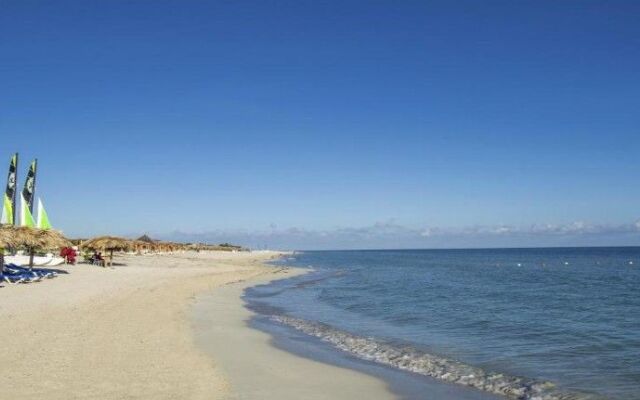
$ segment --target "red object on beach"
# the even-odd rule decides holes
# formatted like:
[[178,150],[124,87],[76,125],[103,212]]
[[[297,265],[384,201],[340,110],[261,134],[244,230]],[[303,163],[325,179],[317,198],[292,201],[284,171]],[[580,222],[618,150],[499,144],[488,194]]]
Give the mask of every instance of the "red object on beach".
[[60,252],[60,256],[65,258],[66,263],[69,264],[75,265],[77,253],[76,252],[73,248],[67,247],[63,247]]

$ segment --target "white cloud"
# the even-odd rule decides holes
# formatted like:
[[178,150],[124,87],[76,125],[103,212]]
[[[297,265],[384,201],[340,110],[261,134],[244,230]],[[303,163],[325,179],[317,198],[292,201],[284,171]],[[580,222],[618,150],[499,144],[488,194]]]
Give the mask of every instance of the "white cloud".
[[267,246],[278,248],[309,249],[316,248],[380,248],[433,247],[476,247],[572,245],[640,245],[640,220],[626,224],[596,224],[580,221],[563,224],[535,224],[528,226],[497,225],[493,226],[474,226],[458,228],[450,227],[408,227],[389,220],[362,227],[342,227],[325,230],[311,230],[295,227],[281,229],[272,223],[267,229],[259,231],[249,231],[245,230],[225,231],[220,230],[197,233],[176,232],[158,236],[165,239],[195,242],[233,242],[256,248]]

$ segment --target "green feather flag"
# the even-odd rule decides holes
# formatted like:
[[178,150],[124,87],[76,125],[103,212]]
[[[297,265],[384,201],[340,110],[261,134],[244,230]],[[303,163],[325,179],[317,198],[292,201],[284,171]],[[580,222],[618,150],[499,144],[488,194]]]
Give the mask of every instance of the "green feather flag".
[[16,177],[18,158],[18,154],[16,153],[11,157],[8,175],[7,178],[7,184],[3,199],[3,211],[1,221],[1,223],[13,225],[15,223],[14,219],[15,215],[15,208],[14,210],[16,191]]

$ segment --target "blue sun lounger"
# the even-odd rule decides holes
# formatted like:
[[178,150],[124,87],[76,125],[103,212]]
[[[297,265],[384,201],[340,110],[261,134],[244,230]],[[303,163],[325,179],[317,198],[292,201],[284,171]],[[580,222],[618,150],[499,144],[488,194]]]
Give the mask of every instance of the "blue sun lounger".
[[19,273],[17,274],[6,271],[0,274],[0,280],[11,284],[22,283],[27,283],[36,282],[41,280],[43,278],[28,274]]
[[6,264],[5,267],[5,273],[17,275],[23,275],[35,277],[42,279],[43,278],[53,278],[57,276],[57,273],[54,271],[50,271],[48,270],[35,268],[30,270],[28,268],[20,266],[13,264]]

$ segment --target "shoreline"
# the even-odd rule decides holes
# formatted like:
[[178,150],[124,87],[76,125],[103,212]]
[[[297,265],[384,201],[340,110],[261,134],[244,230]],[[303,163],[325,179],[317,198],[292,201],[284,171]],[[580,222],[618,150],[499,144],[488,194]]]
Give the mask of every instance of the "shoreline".
[[[250,285],[244,290],[243,297],[246,306],[251,312],[248,326],[271,336],[270,344],[279,349],[304,358],[330,365],[355,371],[385,382],[388,390],[398,399],[414,399],[425,398],[427,393],[429,398],[447,400],[496,400],[503,397],[463,385],[456,384],[390,365],[381,361],[363,357],[345,347],[339,346],[323,335],[315,335],[285,321],[292,318],[296,319],[296,308],[277,305],[270,303],[271,296],[280,296],[284,293],[302,290],[328,278],[315,270],[304,268],[305,273],[271,281],[266,284]],[[321,330],[329,329],[329,325],[324,325]],[[352,336],[356,340],[363,340],[359,338]]]
[[270,274],[264,274],[249,280],[228,285],[197,296],[191,311],[191,318],[197,345],[218,362],[221,370],[229,383],[230,392],[227,398],[235,400],[244,399],[276,399],[280,400],[315,399],[343,399],[366,398],[370,400],[392,400],[398,398],[385,381],[357,370],[319,361],[295,354],[279,347],[271,335],[252,326],[251,320],[255,313],[247,309],[243,296],[246,288],[304,274],[309,272],[301,268],[266,266],[275,270]]

